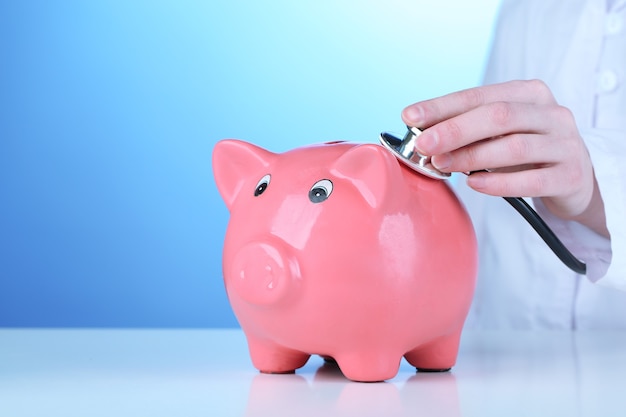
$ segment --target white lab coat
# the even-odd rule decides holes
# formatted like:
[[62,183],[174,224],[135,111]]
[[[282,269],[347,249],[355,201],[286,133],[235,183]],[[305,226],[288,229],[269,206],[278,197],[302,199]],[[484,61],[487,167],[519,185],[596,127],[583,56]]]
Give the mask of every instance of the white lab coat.
[[473,219],[480,247],[479,274],[475,298],[466,324],[467,328],[553,328],[574,329],[597,328],[626,328],[626,0],[505,0],[502,5],[485,78],[486,84],[517,79],[540,79],[548,84],[559,103],[571,109],[588,148],[605,206],[610,240],[603,238],[577,223],[561,221],[550,215],[538,199],[534,201],[535,207],[573,253],[587,264],[588,276],[578,276],[563,265],[519,214],[501,198],[486,196],[469,189],[461,179],[458,191]]

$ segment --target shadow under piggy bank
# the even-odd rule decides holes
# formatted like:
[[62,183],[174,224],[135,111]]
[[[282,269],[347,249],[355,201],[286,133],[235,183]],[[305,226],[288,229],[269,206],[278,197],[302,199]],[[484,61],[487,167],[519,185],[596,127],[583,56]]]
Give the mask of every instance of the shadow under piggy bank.
[[368,382],[393,379],[403,358],[415,368],[427,370],[447,370],[456,364],[460,336],[473,296],[477,265],[476,236],[467,212],[446,182],[419,175],[398,162],[390,152],[379,145],[342,142],[329,142],[297,148],[283,153],[274,153],[249,143],[237,140],[222,140],[215,145],[212,159],[214,175],[218,189],[230,213],[223,251],[223,276],[230,304],[246,336],[253,366],[265,373],[289,373],[305,365],[311,355],[331,356],[338,362],[344,375],[350,380]]
[[378,416],[396,417],[421,415],[454,417],[461,415],[456,379],[452,373],[416,373],[404,381],[364,384],[351,381],[345,378],[335,363],[326,363],[318,369],[313,377],[309,379],[302,375],[290,374],[277,375],[261,374],[255,376],[251,385],[245,416],[249,417],[274,416],[328,417],[339,416],[353,416],[357,417]]

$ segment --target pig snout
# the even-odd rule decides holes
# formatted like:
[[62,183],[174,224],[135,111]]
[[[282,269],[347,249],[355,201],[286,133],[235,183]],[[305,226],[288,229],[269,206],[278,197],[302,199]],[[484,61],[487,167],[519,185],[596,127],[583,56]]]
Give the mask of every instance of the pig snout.
[[271,305],[285,299],[297,287],[301,277],[296,259],[289,255],[287,248],[265,242],[253,242],[245,245],[235,253],[232,265],[230,281],[231,289],[246,302],[257,305]]

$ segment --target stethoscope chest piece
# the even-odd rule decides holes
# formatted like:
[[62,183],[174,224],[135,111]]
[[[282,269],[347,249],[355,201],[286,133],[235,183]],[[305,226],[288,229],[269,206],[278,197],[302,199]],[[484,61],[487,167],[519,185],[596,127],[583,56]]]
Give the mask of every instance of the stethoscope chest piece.
[[382,145],[394,154],[399,161],[415,171],[434,179],[448,179],[452,174],[439,171],[432,165],[430,157],[420,154],[415,148],[415,141],[422,131],[415,127],[410,127],[402,140],[389,133],[385,132],[381,133],[379,138]]

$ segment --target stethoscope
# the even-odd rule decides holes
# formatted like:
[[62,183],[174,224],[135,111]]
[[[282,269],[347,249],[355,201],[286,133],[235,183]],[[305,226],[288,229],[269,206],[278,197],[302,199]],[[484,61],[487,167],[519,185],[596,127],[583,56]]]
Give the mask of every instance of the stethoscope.
[[[380,142],[386,148],[401,162],[416,172],[431,178],[443,180],[452,177],[450,173],[441,172],[432,165],[430,157],[420,154],[415,148],[415,141],[422,131],[415,127],[408,127],[408,131],[402,140],[386,132],[380,133]],[[585,263],[577,259],[565,246],[532,207],[521,197],[503,197],[510,205],[514,207],[533,228],[555,254],[565,265],[578,274],[586,274],[586,267]]]

